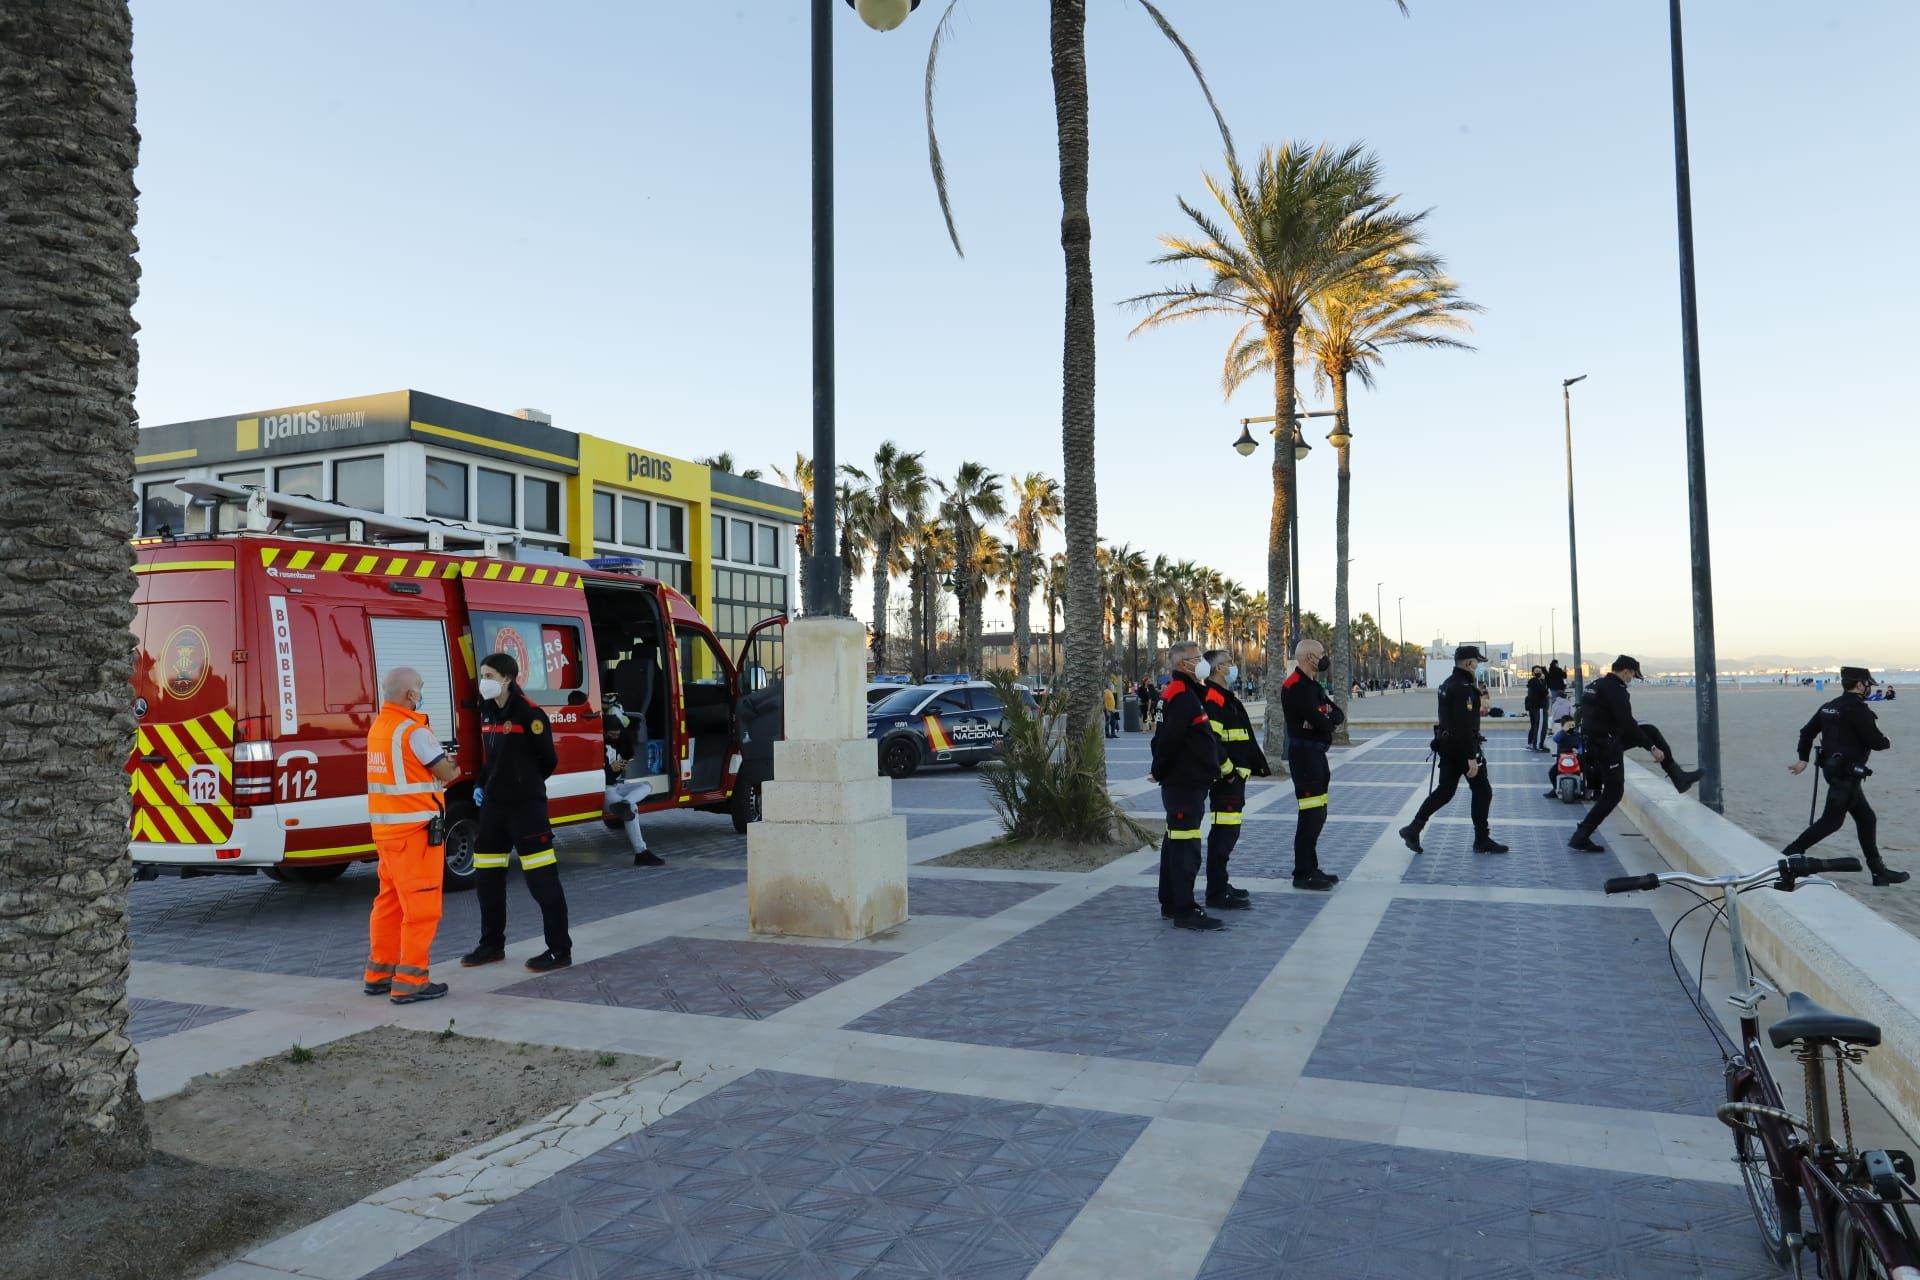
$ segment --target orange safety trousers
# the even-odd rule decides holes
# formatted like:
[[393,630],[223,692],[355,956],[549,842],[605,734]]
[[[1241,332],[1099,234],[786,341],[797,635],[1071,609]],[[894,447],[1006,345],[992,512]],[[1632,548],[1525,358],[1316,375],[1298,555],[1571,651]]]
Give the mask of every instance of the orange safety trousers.
[[370,915],[370,956],[364,979],[370,984],[391,980],[391,995],[398,996],[415,993],[428,984],[430,952],[442,913],[444,847],[428,845],[428,829],[425,824],[405,830],[382,832],[376,826],[379,890]]

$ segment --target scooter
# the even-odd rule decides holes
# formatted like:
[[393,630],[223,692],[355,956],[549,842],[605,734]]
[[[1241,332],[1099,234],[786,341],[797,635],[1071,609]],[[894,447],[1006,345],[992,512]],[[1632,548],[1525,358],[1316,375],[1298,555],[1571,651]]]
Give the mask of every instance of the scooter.
[[1565,804],[1578,804],[1587,797],[1581,758],[1575,751],[1561,751],[1557,753],[1552,775],[1553,795]]

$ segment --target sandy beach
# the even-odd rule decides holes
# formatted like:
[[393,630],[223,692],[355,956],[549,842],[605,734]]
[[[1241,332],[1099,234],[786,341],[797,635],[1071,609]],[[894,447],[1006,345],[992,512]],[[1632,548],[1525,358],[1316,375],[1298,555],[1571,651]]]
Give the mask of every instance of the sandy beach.
[[[1723,686],[1720,691],[1724,815],[1776,849],[1783,846],[1807,826],[1813,770],[1796,778],[1787,773],[1800,725],[1837,691],[1830,684],[1825,692],[1797,686]],[[1890,865],[1913,873],[1916,878],[1904,886],[1874,889],[1866,875],[1836,877],[1852,894],[1920,937],[1920,735],[1920,688],[1908,686],[1895,702],[1870,704],[1895,749],[1874,755],[1867,794],[1878,815],[1880,849]],[[1698,765],[1693,689],[1635,684],[1632,697],[1637,716],[1662,728],[1685,767]],[[1354,705],[1356,721],[1377,715],[1425,715],[1432,709],[1433,694],[1420,691],[1366,699]],[[1831,857],[1859,853],[1851,822],[1815,850]],[[1495,701],[1510,714],[1524,716],[1522,696],[1517,690]],[[1650,764],[1644,752],[1633,756]]]

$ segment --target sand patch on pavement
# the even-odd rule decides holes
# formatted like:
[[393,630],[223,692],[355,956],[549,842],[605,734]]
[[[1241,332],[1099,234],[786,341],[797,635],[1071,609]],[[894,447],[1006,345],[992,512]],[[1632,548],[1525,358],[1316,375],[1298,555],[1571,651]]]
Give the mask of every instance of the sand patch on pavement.
[[381,1026],[295,1055],[290,1051],[234,1070],[197,1077],[183,1091],[146,1107],[157,1156],[147,1167],[124,1173],[96,1172],[10,1207],[8,1229],[0,1235],[0,1276],[84,1276],[91,1280],[171,1280],[193,1276],[437,1163],[586,1096],[653,1074],[671,1064],[660,1058],[584,1051]]
[[1117,841],[1094,844],[1079,844],[1057,841],[1030,841],[999,839],[976,844],[916,865],[1043,871],[1078,872],[1096,870],[1149,844],[1158,844],[1164,833],[1164,821],[1136,817],[1132,819],[1145,834],[1138,838],[1130,834]]

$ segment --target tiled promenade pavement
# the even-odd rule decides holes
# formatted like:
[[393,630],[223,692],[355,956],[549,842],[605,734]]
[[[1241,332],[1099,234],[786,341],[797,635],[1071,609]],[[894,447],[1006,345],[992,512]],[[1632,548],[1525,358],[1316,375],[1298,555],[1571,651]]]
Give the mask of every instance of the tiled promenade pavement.
[[[647,826],[668,867],[637,870],[602,829],[575,830],[561,846],[577,949],[573,970],[534,978],[514,964],[467,972],[447,963],[472,942],[472,901],[452,896],[436,959],[451,998],[399,1012],[357,991],[371,876],[364,868],[328,887],[203,880],[134,886],[136,1027],[150,1096],[178,1088],[189,1076],[384,1023],[664,1056],[676,1069],[456,1159],[219,1271],[220,1280],[501,1277],[1303,1277],[1770,1277],[1712,1106],[1720,1059],[1670,972],[1663,933],[1685,900],[1604,898],[1604,877],[1659,866],[1645,842],[1614,821],[1600,858],[1564,849],[1575,813],[1542,797],[1545,770],[1509,734],[1494,735],[1495,830],[1514,850],[1503,858],[1471,854],[1466,791],[1430,825],[1417,859],[1393,835],[1426,792],[1425,734],[1382,730],[1337,753],[1323,857],[1346,880],[1325,896],[1290,889],[1294,802],[1286,783],[1254,783],[1234,873],[1255,904],[1213,935],[1175,931],[1158,918],[1147,850],[1087,874],[916,867],[910,922],[862,944],[757,941],[746,931],[744,845],[722,817],[677,813]],[[896,789],[917,864],[996,832],[977,776],[930,770]],[[1110,742],[1115,792],[1150,802],[1144,737]],[[512,961],[537,951],[537,913],[517,884],[510,888]]]

